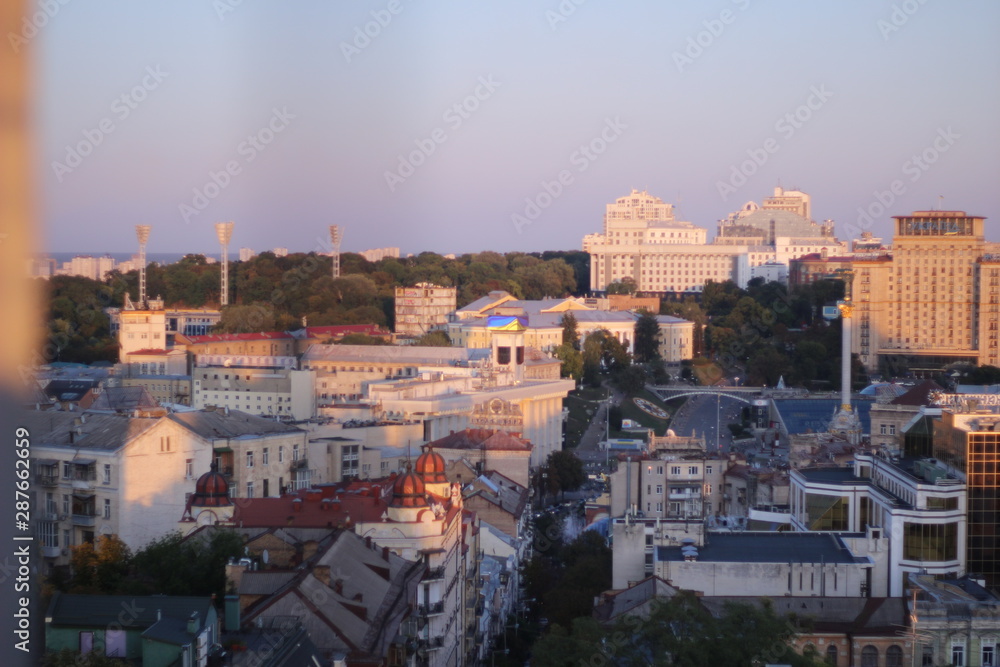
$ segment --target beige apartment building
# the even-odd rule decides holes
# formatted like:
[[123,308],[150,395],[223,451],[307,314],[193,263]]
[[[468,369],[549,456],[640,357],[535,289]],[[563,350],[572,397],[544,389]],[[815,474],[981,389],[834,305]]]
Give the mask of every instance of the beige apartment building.
[[396,287],[395,292],[395,333],[399,334],[419,336],[432,330],[445,328],[450,314],[455,311],[457,302],[457,289],[453,287],[443,287],[428,283],[419,283],[413,287]]
[[954,362],[1000,365],[997,340],[1000,304],[1000,248],[984,239],[984,218],[959,211],[917,211],[905,216],[894,216],[895,233],[891,255],[871,256],[863,255],[854,259],[853,297],[858,325],[853,331],[853,343],[865,367],[875,370],[881,361],[898,361],[914,372],[936,371]]

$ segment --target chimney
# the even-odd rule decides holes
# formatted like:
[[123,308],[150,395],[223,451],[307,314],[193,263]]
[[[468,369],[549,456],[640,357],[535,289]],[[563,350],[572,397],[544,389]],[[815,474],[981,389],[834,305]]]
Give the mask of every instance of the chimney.
[[371,547],[371,540],[370,536],[365,536],[364,541],[365,539],[365,544],[366,548],[370,549]]
[[192,612],[187,622],[187,632],[193,635],[197,634],[199,627],[199,617],[198,612]]
[[[343,595],[343,579],[338,579],[334,581],[332,586],[335,592],[340,595]],[[329,580],[328,583],[329,586]]]
[[242,577],[242,576],[246,569],[246,565],[240,563],[234,559],[232,559],[225,565],[225,574],[227,582],[227,585],[231,584],[233,588],[238,590]]
[[382,550],[382,559],[388,562],[389,560],[389,548],[387,547],[383,547]]
[[330,567],[327,565],[315,565],[311,574],[328,587],[330,586]]

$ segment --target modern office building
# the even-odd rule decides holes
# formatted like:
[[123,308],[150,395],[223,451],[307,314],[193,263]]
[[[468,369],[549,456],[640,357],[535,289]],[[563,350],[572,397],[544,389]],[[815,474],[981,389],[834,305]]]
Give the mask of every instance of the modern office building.
[[939,398],[939,403],[945,403],[939,419],[933,421],[933,453],[937,460],[960,471],[965,477],[967,492],[967,571],[971,574],[984,577],[988,587],[1000,587],[1000,477],[1000,413],[995,403],[998,397],[994,395],[950,395]]
[[958,576],[966,572],[966,486],[960,475],[934,459],[917,459],[884,456],[882,452],[856,454],[852,466],[837,468],[809,468],[792,470],[790,474],[791,525],[795,530],[840,533],[869,532],[887,540],[884,550],[888,568],[884,589],[877,581],[868,582],[866,590],[870,595],[896,597],[904,594],[909,576],[925,573],[943,576]]

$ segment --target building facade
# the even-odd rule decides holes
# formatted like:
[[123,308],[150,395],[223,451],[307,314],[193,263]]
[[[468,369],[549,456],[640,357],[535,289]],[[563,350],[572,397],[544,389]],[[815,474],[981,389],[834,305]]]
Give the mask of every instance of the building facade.
[[429,283],[419,283],[412,287],[396,287],[395,292],[395,329],[396,334],[418,336],[433,330],[443,329],[449,320],[449,315],[456,310],[457,287],[443,287]]

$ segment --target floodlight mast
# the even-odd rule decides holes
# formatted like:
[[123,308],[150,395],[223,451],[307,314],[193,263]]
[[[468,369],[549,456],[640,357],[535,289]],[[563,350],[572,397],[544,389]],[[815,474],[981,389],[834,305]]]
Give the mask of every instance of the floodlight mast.
[[228,246],[231,240],[234,222],[219,222],[215,224],[216,234],[221,247],[221,258],[222,262],[221,273],[220,302],[222,307],[228,305],[228,294],[229,290],[228,271]]
[[139,307],[143,309],[147,308],[146,283],[146,247],[149,237],[151,229],[151,225],[135,225],[136,236],[139,243],[139,284],[138,303]]
[[329,229],[331,244],[332,274],[332,278],[336,279],[340,277],[340,246],[342,238],[342,233],[339,225],[331,225]]

